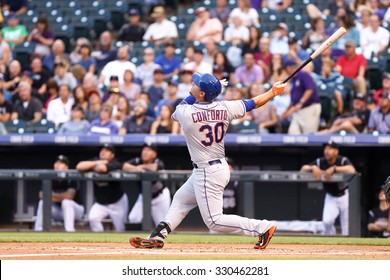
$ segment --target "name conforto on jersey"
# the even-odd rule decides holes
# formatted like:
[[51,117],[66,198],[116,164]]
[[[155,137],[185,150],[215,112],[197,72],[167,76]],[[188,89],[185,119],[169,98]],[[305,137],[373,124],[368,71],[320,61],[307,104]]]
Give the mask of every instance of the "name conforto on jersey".
[[213,121],[224,120],[228,120],[228,117],[227,110],[206,110],[200,112],[192,113],[192,117],[193,123],[195,123],[205,121]]

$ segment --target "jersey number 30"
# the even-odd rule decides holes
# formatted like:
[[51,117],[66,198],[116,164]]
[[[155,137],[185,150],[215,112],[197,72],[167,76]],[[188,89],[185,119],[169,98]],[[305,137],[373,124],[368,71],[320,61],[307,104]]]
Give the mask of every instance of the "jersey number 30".
[[209,125],[204,125],[200,127],[199,131],[201,132],[205,132],[205,137],[206,139],[201,141],[201,143],[205,146],[211,146],[215,140],[216,143],[220,143],[223,139],[225,135],[224,123],[220,122],[213,127]]

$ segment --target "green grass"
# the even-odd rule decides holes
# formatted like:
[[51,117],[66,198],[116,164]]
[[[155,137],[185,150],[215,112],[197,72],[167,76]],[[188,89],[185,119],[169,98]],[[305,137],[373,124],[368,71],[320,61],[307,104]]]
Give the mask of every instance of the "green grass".
[[[39,233],[33,232],[0,232],[0,243],[9,242],[69,242],[92,243],[106,243],[110,242],[119,243],[128,242],[128,239],[133,236],[147,236],[147,233],[141,232],[117,233],[91,233],[87,232],[79,233],[49,232],[43,232]],[[304,244],[308,245],[312,244],[335,245],[367,245],[376,246],[374,245],[390,246],[390,239],[360,238],[339,237],[303,236],[275,236],[272,241],[273,244]],[[188,244],[192,243],[213,244],[249,244],[253,243],[253,237],[226,235],[192,234],[172,234],[167,238],[167,243],[176,244]]]

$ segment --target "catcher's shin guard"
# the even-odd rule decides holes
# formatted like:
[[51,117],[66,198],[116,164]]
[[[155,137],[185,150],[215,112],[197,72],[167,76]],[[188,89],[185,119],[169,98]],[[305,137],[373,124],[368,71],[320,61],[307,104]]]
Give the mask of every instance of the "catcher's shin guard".
[[277,227],[276,226],[272,226],[271,228],[261,235],[258,236],[259,240],[255,245],[254,248],[257,249],[265,249],[268,245],[275,232]]

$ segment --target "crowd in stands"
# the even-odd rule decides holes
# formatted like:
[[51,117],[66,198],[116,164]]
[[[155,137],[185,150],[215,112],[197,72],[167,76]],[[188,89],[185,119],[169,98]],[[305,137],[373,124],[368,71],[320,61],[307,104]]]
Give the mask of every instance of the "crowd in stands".
[[[390,133],[390,75],[387,63],[390,58],[388,50],[390,39],[389,25],[390,15],[389,1],[371,0],[354,1],[348,0],[311,1],[304,11],[309,27],[300,32],[290,22],[278,20],[278,15],[287,15],[297,7],[298,1],[286,0],[282,1],[266,0],[261,1],[241,0],[234,1],[216,0],[215,5],[207,6],[201,1],[195,1],[190,9],[180,7],[170,14],[160,1],[145,1],[154,5],[147,14],[143,8],[130,7],[126,14],[127,22],[117,30],[106,29],[96,38],[78,37],[68,52],[66,42],[56,36],[56,31],[45,13],[40,14],[34,27],[30,29],[20,21],[22,15],[35,8],[34,1],[3,1],[1,6],[0,59],[0,133],[12,133],[16,124],[25,123],[26,128],[36,124],[54,123],[54,133],[75,135],[88,134],[94,135],[144,133],[181,133],[180,127],[170,121],[170,116],[181,100],[187,96],[192,84],[191,73],[212,73],[220,79],[228,79],[229,85],[218,98],[228,100],[247,98],[264,93],[270,85],[287,77],[324,41],[338,28],[344,26],[348,33],[291,80],[285,93],[257,111],[247,114],[231,127],[231,131],[237,133],[337,133],[343,131],[347,133]],[[35,48],[26,61],[20,59],[16,50],[27,42]],[[274,28],[267,24],[272,15],[276,15]]]

